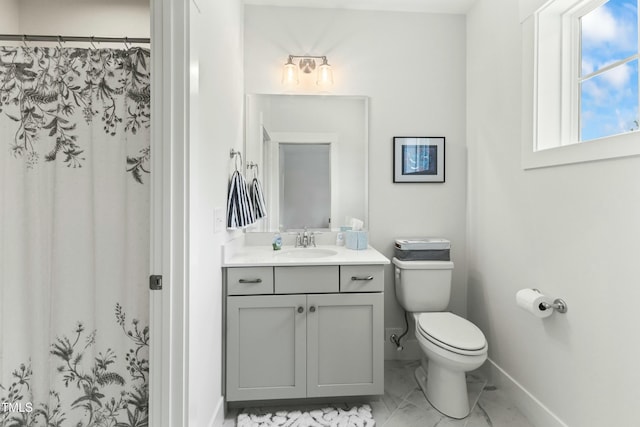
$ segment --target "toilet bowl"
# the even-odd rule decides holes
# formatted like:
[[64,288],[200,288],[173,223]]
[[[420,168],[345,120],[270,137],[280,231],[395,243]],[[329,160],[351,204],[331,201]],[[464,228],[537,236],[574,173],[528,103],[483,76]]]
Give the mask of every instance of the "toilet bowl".
[[471,412],[467,393],[466,372],[479,368],[487,359],[488,347],[484,334],[476,325],[461,317],[445,311],[450,301],[452,261],[405,261],[393,258],[395,269],[395,287],[397,300],[405,310],[412,313],[415,324],[415,336],[424,355],[423,365],[416,369],[416,378],[427,399],[433,407],[449,417],[459,419],[464,418]]
[[431,313],[413,313],[416,327],[416,337],[427,361],[426,374],[422,365],[416,373],[416,378],[428,401],[438,410],[449,417],[458,419],[466,417],[471,412],[467,393],[466,372],[479,368],[487,358],[488,347],[483,334],[474,324],[452,313],[446,312],[435,312]]

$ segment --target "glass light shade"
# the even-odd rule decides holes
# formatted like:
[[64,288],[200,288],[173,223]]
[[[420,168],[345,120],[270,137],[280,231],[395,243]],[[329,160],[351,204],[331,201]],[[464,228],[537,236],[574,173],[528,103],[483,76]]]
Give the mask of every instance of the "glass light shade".
[[323,63],[318,67],[317,81],[317,85],[322,86],[331,86],[333,83],[333,75],[331,67],[325,59]]
[[283,67],[282,83],[286,85],[294,85],[299,83],[298,75],[298,67],[289,60]]

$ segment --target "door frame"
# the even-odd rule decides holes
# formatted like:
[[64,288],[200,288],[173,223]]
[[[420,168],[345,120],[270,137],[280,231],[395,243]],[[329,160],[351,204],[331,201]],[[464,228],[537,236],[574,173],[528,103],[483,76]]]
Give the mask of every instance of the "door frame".
[[330,220],[329,229],[333,228],[333,224],[337,221],[337,209],[340,190],[337,161],[337,155],[339,138],[337,133],[315,132],[270,132],[270,140],[265,142],[266,146],[265,155],[268,161],[265,161],[264,179],[268,187],[268,211],[271,213],[267,219],[269,222],[269,230],[280,230],[280,224],[281,211],[280,200],[280,187],[279,146],[281,143],[300,144],[328,144],[330,149],[330,183],[331,199]]
[[188,420],[188,323],[187,319],[189,243],[188,201],[189,107],[189,48],[189,10],[192,1],[150,0],[151,8],[152,93],[151,120],[151,189],[150,235],[151,240],[150,273],[163,276],[163,290],[150,292],[150,362],[149,385],[149,425],[155,427],[188,426]]

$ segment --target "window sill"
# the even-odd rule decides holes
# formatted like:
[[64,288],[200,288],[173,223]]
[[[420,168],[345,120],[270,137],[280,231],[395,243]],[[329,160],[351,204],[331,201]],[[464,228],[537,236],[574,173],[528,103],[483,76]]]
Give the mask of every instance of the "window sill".
[[571,164],[618,158],[640,155],[640,135],[637,131],[626,134],[568,145],[560,146],[542,150],[533,151],[532,145],[533,139],[524,137],[522,141],[530,141],[527,147],[523,146],[522,159],[522,165],[523,169],[531,169]]

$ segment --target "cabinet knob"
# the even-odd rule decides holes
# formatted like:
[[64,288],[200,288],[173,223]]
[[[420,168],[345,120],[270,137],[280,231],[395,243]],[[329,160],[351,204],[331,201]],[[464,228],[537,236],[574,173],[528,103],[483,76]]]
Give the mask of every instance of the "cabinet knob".
[[315,306],[311,306],[309,309],[309,311],[313,313],[314,312],[316,311],[316,307]]
[[300,305],[297,309],[298,313],[302,313],[304,312],[304,308],[301,306]]

